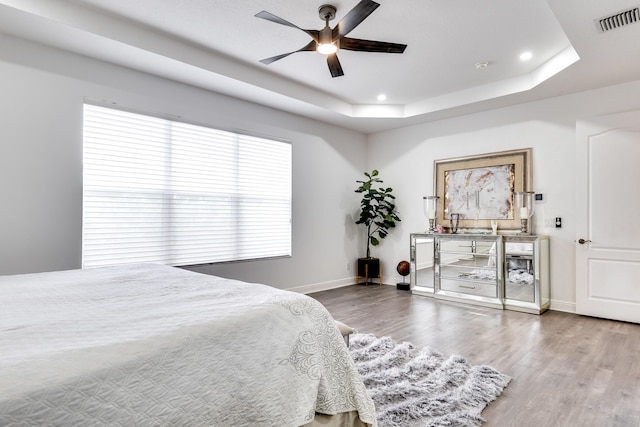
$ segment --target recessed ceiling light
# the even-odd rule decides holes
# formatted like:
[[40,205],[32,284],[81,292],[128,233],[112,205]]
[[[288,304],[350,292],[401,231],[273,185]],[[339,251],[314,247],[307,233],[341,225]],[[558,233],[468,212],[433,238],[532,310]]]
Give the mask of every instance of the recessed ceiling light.
[[385,101],[387,98],[385,94],[380,94],[377,96],[377,100],[380,101]]
[[477,63],[476,62],[475,67],[478,69],[484,69],[488,67],[489,63],[488,61],[481,61]]
[[520,56],[520,60],[523,61],[527,61],[531,59],[533,55],[532,54],[530,51],[525,51],[527,52],[523,52]]

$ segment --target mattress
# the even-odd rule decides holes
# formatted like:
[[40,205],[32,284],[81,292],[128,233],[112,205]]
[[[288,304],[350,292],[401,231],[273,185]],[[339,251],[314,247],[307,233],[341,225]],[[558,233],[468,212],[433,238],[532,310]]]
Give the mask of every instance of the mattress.
[[320,303],[307,296],[263,285],[246,283],[159,265],[124,266],[0,277],[0,425],[93,426],[97,425],[146,426],[299,426],[313,421],[316,414],[355,414],[364,423],[375,425],[375,410],[332,317]]

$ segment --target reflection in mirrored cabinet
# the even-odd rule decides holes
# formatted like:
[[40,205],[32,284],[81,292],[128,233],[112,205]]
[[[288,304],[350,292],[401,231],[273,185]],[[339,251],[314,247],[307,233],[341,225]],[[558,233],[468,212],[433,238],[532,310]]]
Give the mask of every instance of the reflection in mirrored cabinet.
[[434,296],[442,299],[471,302],[475,304],[503,309],[502,266],[502,236],[453,234],[435,236],[435,255],[434,259],[435,267]]
[[526,236],[514,235],[504,237],[504,268],[505,272],[504,283],[505,293],[504,300],[505,308],[534,313],[541,313],[549,308],[550,302],[549,269],[549,236]]
[[434,235],[429,233],[410,234],[410,250],[411,270],[410,275],[411,289],[413,293],[429,295],[433,295],[434,277]]

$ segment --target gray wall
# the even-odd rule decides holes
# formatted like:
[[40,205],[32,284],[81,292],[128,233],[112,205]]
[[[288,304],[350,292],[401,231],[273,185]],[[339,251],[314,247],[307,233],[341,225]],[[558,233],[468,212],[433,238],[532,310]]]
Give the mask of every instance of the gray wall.
[[190,121],[224,129],[245,131],[291,140],[293,149],[293,256],[288,258],[198,267],[199,271],[301,291],[344,285],[353,282],[353,262],[358,256],[357,229],[352,219],[358,207],[358,197],[352,190],[365,167],[366,138],[362,134],[104,63],[11,38],[1,38],[0,63],[0,112],[2,119],[0,132],[0,275],[79,268],[81,264],[82,216],[82,105],[85,97],[106,100],[152,112],[161,112],[181,116]]

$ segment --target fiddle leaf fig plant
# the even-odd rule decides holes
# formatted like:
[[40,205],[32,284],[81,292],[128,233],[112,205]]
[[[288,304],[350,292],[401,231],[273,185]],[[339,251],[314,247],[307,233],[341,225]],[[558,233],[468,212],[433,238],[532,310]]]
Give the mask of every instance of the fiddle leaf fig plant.
[[370,253],[371,246],[376,246],[380,244],[380,240],[384,239],[388,234],[390,230],[396,226],[396,223],[401,221],[396,210],[395,197],[392,193],[392,188],[382,186],[383,182],[378,176],[379,172],[374,169],[371,173],[365,172],[366,180],[356,180],[359,185],[355,192],[364,194],[360,204],[361,209],[359,219],[354,223],[366,225],[367,231],[367,243],[366,258],[371,258]]

